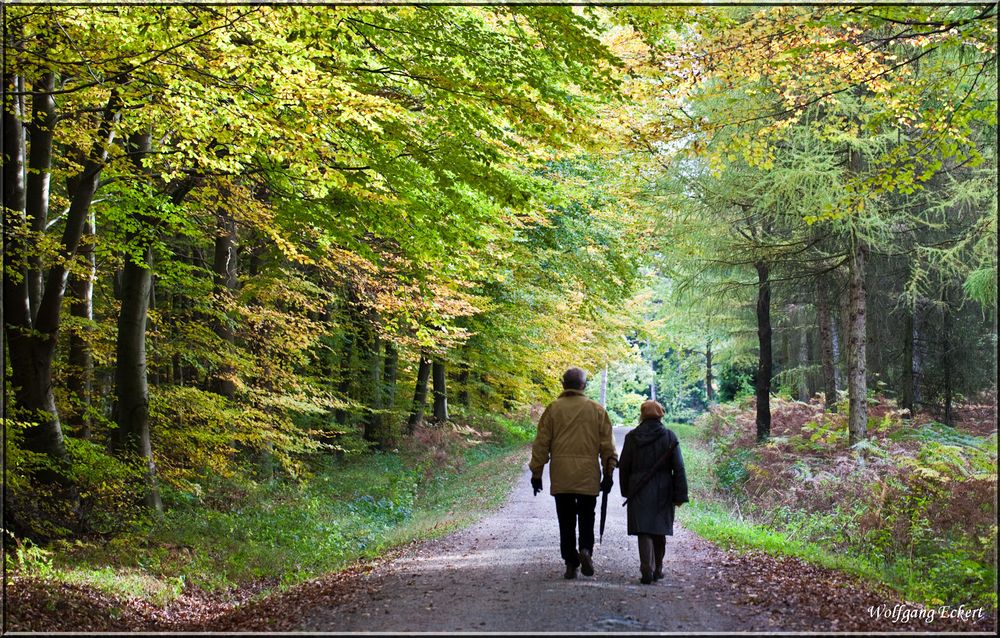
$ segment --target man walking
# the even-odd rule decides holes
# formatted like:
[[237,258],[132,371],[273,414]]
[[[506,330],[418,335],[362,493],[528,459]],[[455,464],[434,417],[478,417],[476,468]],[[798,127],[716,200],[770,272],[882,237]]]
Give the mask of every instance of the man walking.
[[[554,496],[560,531],[560,551],[566,566],[565,579],[575,579],[578,567],[586,577],[593,575],[594,522],[597,496],[600,491],[610,491],[613,485],[612,475],[618,461],[609,415],[601,405],[585,397],[586,374],[581,368],[571,368],[563,374],[563,393],[547,407],[540,418],[529,464],[532,475],[531,482],[535,495],[543,489],[541,476],[544,465],[550,461],[550,493]],[[579,550],[577,546],[576,529],[579,520]]]

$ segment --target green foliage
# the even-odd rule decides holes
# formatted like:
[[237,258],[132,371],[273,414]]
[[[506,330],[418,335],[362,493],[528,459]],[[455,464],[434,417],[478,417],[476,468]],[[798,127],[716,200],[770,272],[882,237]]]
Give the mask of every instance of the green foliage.
[[755,391],[754,380],[755,369],[750,365],[736,366],[724,366],[719,374],[718,401],[723,402],[739,401],[744,398],[753,396]]
[[50,577],[53,573],[53,552],[33,543],[29,540],[21,541],[12,536],[11,541],[14,546],[11,551],[4,551],[5,568],[32,577],[44,579]]
[[243,405],[235,405],[217,394],[187,387],[168,387],[152,395],[150,405],[150,414],[158,467],[164,480],[178,487],[189,486],[193,477],[205,473],[231,476],[237,469],[237,450],[241,448],[252,453],[272,455],[290,475],[297,476],[304,470],[300,456],[321,449],[321,444],[311,437],[309,431],[298,427],[289,417],[272,409],[256,409]]
[[78,497],[77,514],[82,520],[81,526],[89,531],[110,535],[125,532],[143,522],[148,514],[141,508],[142,494],[141,489],[144,465],[141,459],[120,459],[108,454],[104,446],[83,439],[67,438],[66,443],[71,461],[71,478],[79,490]]
[[898,430],[890,436],[895,439],[910,438],[929,443],[935,443],[954,446],[961,446],[975,448],[982,447],[986,441],[981,437],[974,436],[957,429],[938,422],[931,421],[912,429]]
[[434,450],[368,454],[336,460],[327,456],[307,481],[251,481],[237,475],[204,477],[198,497],[179,498],[192,492],[164,491],[169,510],[143,531],[117,535],[109,541],[76,541],[45,550],[27,542],[7,559],[18,574],[89,584],[118,595],[138,596],[156,604],[166,604],[187,585],[214,590],[252,581],[293,585],[416,539],[441,535],[504,500],[514,476],[520,472],[530,424],[520,419],[480,418],[475,424],[488,434],[486,439],[455,428],[442,441],[464,458],[460,469],[443,470],[439,465],[429,481],[424,474],[428,461],[434,463]]
[[[848,448],[843,416],[811,413],[799,403],[776,400],[772,405],[775,422],[784,422],[789,434],[772,439],[767,446],[756,446],[738,429],[751,415],[728,416],[729,406],[721,406],[698,422],[707,439],[714,484],[704,497],[715,502],[713,513],[699,513],[695,519],[695,530],[735,546],[756,547],[830,564],[888,583],[912,599],[935,605],[967,603],[995,605],[995,545],[996,435],[980,438],[934,422],[915,426],[882,401],[875,404],[886,412],[870,424],[870,437]],[[725,512],[732,512],[735,522],[724,522]]]
[[747,466],[754,458],[754,452],[750,449],[741,449],[734,452],[731,456],[727,456],[725,460],[716,466],[716,476],[718,484],[721,489],[732,491],[738,490],[749,478],[749,474]]

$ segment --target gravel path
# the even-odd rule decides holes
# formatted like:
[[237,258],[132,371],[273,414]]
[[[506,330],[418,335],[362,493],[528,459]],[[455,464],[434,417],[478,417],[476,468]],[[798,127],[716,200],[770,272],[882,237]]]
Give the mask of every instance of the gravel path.
[[[358,579],[351,595],[335,606],[321,609],[303,621],[300,631],[447,632],[742,631],[777,629],[759,607],[736,605],[730,585],[722,578],[724,554],[681,526],[668,540],[663,580],[652,585],[640,585],[636,539],[626,535],[625,511],[616,486],[609,499],[607,526],[603,542],[594,548],[595,576],[565,580],[558,545],[558,529],[554,501],[545,491],[533,497],[527,468],[504,506],[472,527],[436,541],[425,543],[397,560],[381,565]],[[619,451],[627,428],[617,428],[615,432]],[[683,523],[684,509],[679,509],[679,520]]]

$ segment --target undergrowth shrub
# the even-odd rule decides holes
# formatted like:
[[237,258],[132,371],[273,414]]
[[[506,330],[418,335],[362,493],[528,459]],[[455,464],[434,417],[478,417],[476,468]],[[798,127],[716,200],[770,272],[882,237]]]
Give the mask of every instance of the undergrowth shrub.
[[[48,456],[23,449],[22,443],[24,423],[8,420],[5,424],[7,431],[6,464],[4,475],[5,499],[9,525],[18,535],[38,539],[58,539],[81,533],[113,534],[121,532],[144,520],[146,514],[141,505],[141,489],[144,473],[144,463],[138,458],[118,458],[107,453],[104,446],[92,441],[67,436],[64,441],[69,460],[67,464],[58,463]],[[55,481],[40,481],[37,476],[64,477]],[[72,487],[64,487],[59,480]]]
[[996,608],[996,560],[997,432],[984,437],[934,422],[918,423],[891,401],[873,395],[868,438],[848,448],[845,413],[825,413],[820,405],[774,399],[772,406],[772,437],[766,444],[755,444],[753,403],[718,405],[696,422],[712,452],[717,486],[730,502],[740,503],[740,514],[800,538],[857,556],[883,571],[910,594],[936,604],[984,604]]

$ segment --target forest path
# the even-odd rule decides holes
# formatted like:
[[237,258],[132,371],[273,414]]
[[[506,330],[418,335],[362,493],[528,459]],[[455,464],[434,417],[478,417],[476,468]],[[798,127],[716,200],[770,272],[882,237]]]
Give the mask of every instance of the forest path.
[[[663,580],[652,585],[640,585],[636,539],[626,535],[626,517],[617,483],[609,498],[608,516],[603,543],[594,547],[595,576],[564,580],[558,542],[558,527],[553,498],[546,491],[534,497],[529,484],[530,473],[525,469],[504,506],[469,528],[415,548],[412,552],[361,575],[349,595],[334,606],[315,610],[297,629],[305,631],[562,632],[627,631],[762,631],[777,629],[762,608],[734,604],[734,592],[722,576],[725,554],[681,526],[668,540]],[[615,433],[619,451],[627,428],[616,428]],[[683,507],[678,516],[683,523]]]

